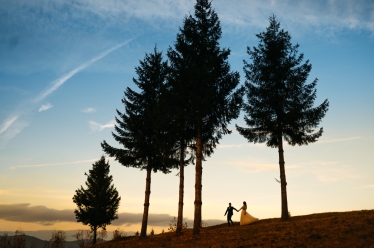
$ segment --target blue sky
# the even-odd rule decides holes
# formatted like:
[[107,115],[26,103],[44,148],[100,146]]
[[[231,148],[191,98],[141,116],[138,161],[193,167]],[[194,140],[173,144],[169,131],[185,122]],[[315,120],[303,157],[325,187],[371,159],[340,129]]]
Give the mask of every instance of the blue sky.
[[[0,231],[14,231],[19,227],[26,231],[61,229],[65,230],[88,229],[75,221],[72,198],[76,189],[85,183],[85,174],[103,154],[99,143],[105,140],[112,145],[117,145],[111,136],[117,109],[123,111],[121,100],[126,86],[136,89],[132,81],[136,68],[146,53],[152,52],[155,45],[166,54],[167,47],[172,46],[185,15],[193,12],[194,0],[123,1],[117,0],[96,1],[0,0]],[[222,27],[221,47],[231,48],[230,62],[232,70],[239,72],[244,83],[243,59],[249,60],[245,47],[257,46],[258,40],[255,35],[268,27],[268,17],[275,14],[284,29],[290,32],[293,44],[300,43],[300,50],[313,66],[308,82],[318,77],[316,105],[328,97],[330,108],[322,122],[324,134],[317,143],[301,147],[285,146],[285,156],[289,210],[293,216],[322,212],[374,209],[374,163],[371,158],[374,138],[373,84],[374,69],[374,3],[370,1],[290,1],[234,1],[214,0],[212,4],[220,19]],[[247,200],[250,213],[259,218],[280,217],[280,187],[273,178],[279,178],[277,150],[258,144],[250,144],[235,131],[222,139],[214,154],[203,163],[203,218],[208,224],[223,223],[225,207],[230,200],[236,208]],[[114,183],[121,196],[120,217],[109,229],[121,228],[129,232],[139,231],[144,199],[145,172],[123,167],[110,159]],[[152,226],[157,233],[168,226],[172,217],[177,215],[178,179],[176,171],[168,175],[153,173],[149,231]],[[186,169],[185,202],[185,216],[189,222],[193,218],[194,184],[194,167],[189,165]],[[243,114],[231,124],[244,125]]]

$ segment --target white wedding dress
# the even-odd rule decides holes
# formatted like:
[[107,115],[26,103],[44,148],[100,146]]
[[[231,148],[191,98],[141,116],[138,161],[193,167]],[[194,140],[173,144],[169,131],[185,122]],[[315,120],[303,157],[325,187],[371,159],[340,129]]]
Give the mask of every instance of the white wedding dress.
[[246,205],[243,205],[241,209],[242,210],[241,213],[240,221],[240,225],[247,225],[251,223],[257,222],[259,219],[252,216],[246,211],[247,207]]

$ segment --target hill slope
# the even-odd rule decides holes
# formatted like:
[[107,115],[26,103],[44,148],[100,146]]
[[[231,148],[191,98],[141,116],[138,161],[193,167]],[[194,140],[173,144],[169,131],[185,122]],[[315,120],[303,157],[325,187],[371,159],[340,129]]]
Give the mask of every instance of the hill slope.
[[228,247],[296,247],[300,248],[307,247],[340,247],[374,247],[374,210],[363,210],[361,211],[323,213],[292,217],[290,221],[283,222],[278,218],[260,220],[259,222],[244,226],[240,226],[237,222],[235,227],[229,227],[225,224],[203,228],[202,235],[196,238],[192,238],[192,230],[188,229],[182,236],[178,237],[173,233],[166,233],[152,236],[142,239],[133,236],[124,238],[120,240],[106,242],[94,247],[106,248],[113,247],[151,247],[155,248],[162,247]]

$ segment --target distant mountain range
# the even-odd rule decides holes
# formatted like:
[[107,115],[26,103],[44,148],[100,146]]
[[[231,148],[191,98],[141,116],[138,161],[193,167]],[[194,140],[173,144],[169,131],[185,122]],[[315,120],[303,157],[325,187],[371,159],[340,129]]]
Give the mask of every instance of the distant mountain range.
[[[26,245],[27,248],[28,248],[32,247],[33,243],[35,248],[43,248],[45,240],[42,240],[33,236],[25,235]],[[65,248],[79,248],[79,247],[76,241],[66,241],[65,244]],[[8,239],[11,240],[12,243],[14,236],[8,236]]]

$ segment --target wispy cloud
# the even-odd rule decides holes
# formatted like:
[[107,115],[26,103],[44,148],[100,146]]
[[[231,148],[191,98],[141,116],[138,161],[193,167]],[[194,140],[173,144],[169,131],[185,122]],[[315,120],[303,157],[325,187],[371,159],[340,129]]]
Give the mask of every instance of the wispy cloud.
[[317,142],[317,144],[320,143],[332,143],[343,142],[350,141],[354,140],[361,139],[361,137],[357,136],[353,137],[345,138],[333,139],[321,140]]
[[128,41],[123,42],[103,52],[103,53],[96,57],[84,63],[68,73],[52,82],[50,86],[45,90],[37,97],[34,100],[34,102],[38,102],[42,100],[52,93],[56,90],[68,80],[76,74],[81,71],[93,64],[95,62],[103,58],[109,54],[123,46],[131,41],[132,40],[128,40]]
[[115,125],[115,120],[113,120],[105,124],[100,124],[96,122],[92,121],[89,121],[89,126],[92,132],[101,131],[107,128],[113,128]]
[[264,148],[262,147],[267,147],[265,143],[255,143],[257,144],[251,143],[245,143],[241,144],[232,144],[222,145],[218,145],[217,148],[223,148],[221,149],[230,148],[235,148],[252,147],[259,147]]
[[[23,122],[19,122],[18,125],[15,125],[21,114],[24,114],[31,111],[29,110],[39,102],[55,91],[68,80],[76,74],[81,71],[88,67],[97,61],[105,57],[116,50],[120,48],[132,40],[128,40],[112,47],[108,49],[96,57],[84,63],[68,73],[52,82],[50,86],[45,90],[38,95],[32,102],[26,105],[20,110],[18,110],[17,114],[13,114],[1,124],[0,129],[1,140],[0,141],[0,147],[3,147],[6,143],[6,142],[14,137],[22,131],[24,127],[28,126],[28,123]],[[40,106],[38,112],[41,112],[47,110],[53,107],[50,103]],[[100,127],[99,125],[99,131],[105,128],[108,128],[107,124]]]
[[46,104],[42,105],[41,105],[38,111],[40,112],[45,111],[53,107],[54,106],[49,103]]
[[1,126],[0,130],[0,134],[4,133],[18,118],[20,116],[13,116],[4,121],[2,125]]
[[326,183],[330,183],[340,181],[350,180],[354,180],[362,178],[362,176],[352,168],[342,165],[337,164],[339,165],[334,166],[314,167],[313,170],[309,170],[308,169],[309,173],[314,174],[315,177],[320,181]]
[[[247,1],[235,0],[230,1],[222,0],[213,1],[213,6],[219,14],[223,22],[227,23],[257,26],[263,26],[267,17],[274,13],[287,21],[291,24],[297,23],[306,25],[321,26],[330,26],[334,25],[339,27],[356,28],[366,28],[374,31],[373,16],[374,5],[371,1],[359,0],[353,2],[349,0],[331,1],[310,1],[306,0],[294,1],[281,1],[267,0],[261,1],[251,0]],[[75,9],[85,13],[92,13],[103,18],[113,18],[123,16],[137,18],[143,20],[152,21],[162,19],[179,19],[193,10],[194,2],[189,0],[179,0],[177,3],[172,0],[159,1],[152,3],[146,0],[130,1],[107,0],[104,5],[101,1],[88,0],[81,4],[72,5]]]
[[303,174],[309,174],[315,177],[319,181],[323,183],[333,183],[341,181],[352,180],[356,180],[362,178],[362,175],[356,170],[350,166],[348,166],[340,162],[332,161],[312,161],[305,163],[298,163],[299,168],[297,172],[299,176]]
[[[366,29],[374,32],[374,17],[372,14],[374,10],[374,3],[369,1],[361,0],[353,2],[349,0],[333,1],[310,1],[306,0],[294,1],[275,1],[271,0],[259,1],[244,1],[236,0],[228,2],[222,0],[213,2],[213,4],[217,10],[224,25],[239,26],[239,28],[248,26],[261,29],[268,25],[267,18],[274,13],[288,29],[298,30],[298,33],[312,32],[316,33],[320,32],[324,32],[338,31],[344,28],[351,29]],[[299,28],[304,26],[304,30]]]
[[21,165],[9,167],[12,169],[27,168],[38,167],[55,166],[61,165],[78,164],[90,162],[93,162],[98,160],[98,158],[96,159],[83,160],[67,162],[55,163],[49,163],[37,164]]
[[29,125],[27,122],[21,121],[19,119],[20,115],[15,115],[8,118],[8,119],[3,122],[0,128],[0,146],[1,150],[5,146],[7,142],[21,132],[23,129]]
[[15,92],[19,94],[24,95],[30,94],[30,92],[25,90],[21,88],[10,86],[0,86],[0,91],[10,91]]
[[[227,149],[234,148],[252,147],[263,148],[268,148],[266,145],[266,143],[255,143],[257,144],[251,143],[243,143],[241,144],[232,144],[222,145],[218,145],[217,148]],[[315,143],[315,144],[332,143],[337,143],[351,141],[361,139],[361,137],[357,136],[354,137],[345,138],[333,139],[320,140]],[[284,142],[283,146],[289,146],[287,142]]]
[[9,195],[9,190],[0,190],[0,195]]
[[97,111],[93,108],[89,107],[90,108],[83,109],[82,112],[87,113],[94,113]]
[[356,188],[364,189],[373,188],[374,188],[374,184],[370,184],[372,185],[365,185],[357,187]]
[[[227,164],[231,166],[239,168],[239,169],[251,172],[272,171],[272,170],[277,171],[279,170],[279,166],[278,164],[274,164],[263,162],[258,162],[254,163],[242,161],[229,161],[224,164]],[[297,165],[287,165],[287,170],[291,169],[295,169],[301,167]]]
[[[19,0],[0,4],[0,12],[6,14],[8,18],[3,18],[1,28],[6,31],[2,41],[4,48],[11,44],[15,44],[13,49],[4,49],[7,56],[1,56],[2,70],[16,73],[45,70],[60,71],[70,65],[72,57],[76,58],[90,51],[108,46],[115,40],[120,40],[127,35],[135,36],[153,33],[158,30],[175,33],[182,24],[184,16],[193,13],[194,0],[171,0],[153,1],[145,0],[129,1],[111,0],[103,1],[93,0],[77,1]],[[274,13],[281,22],[283,27],[295,36],[324,35],[346,29],[367,30],[374,32],[373,1],[361,0],[319,1],[301,0],[297,1],[251,0],[213,0],[213,7],[217,12],[223,27],[223,32],[232,37],[239,35],[247,37],[252,36],[265,28],[268,24],[268,17]],[[118,65],[119,56],[116,61],[94,69],[106,71],[123,71],[123,67]]]

